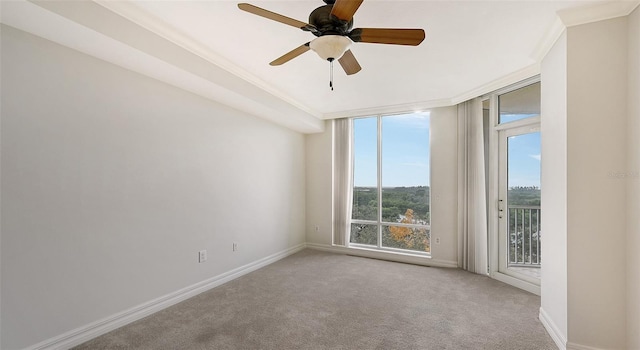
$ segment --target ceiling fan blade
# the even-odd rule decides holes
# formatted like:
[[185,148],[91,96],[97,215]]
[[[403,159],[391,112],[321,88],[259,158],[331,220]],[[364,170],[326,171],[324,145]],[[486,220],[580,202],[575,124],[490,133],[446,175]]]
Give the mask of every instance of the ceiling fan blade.
[[364,0],[336,0],[334,4],[332,9],[331,14],[341,20],[348,22],[352,20],[354,14],[362,3]]
[[361,67],[353,54],[351,50],[347,50],[339,60],[339,62],[342,67],[348,76],[357,73],[361,70]]
[[375,43],[386,44],[406,45],[417,46],[425,39],[425,33],[423,29],[398,29],[376,28],[355,28],[348,36],[355,42]]
[[280,57],[270,63],[271,66],[274,66],[281,65],[291,60],[308,51],[309,51],[309,43],[305,43]]
[[290,18],[261,8],[247,3],[241,3],[237,5],[241,10],[272,20],[292,26],[300,29],[309,26],[307,23]]

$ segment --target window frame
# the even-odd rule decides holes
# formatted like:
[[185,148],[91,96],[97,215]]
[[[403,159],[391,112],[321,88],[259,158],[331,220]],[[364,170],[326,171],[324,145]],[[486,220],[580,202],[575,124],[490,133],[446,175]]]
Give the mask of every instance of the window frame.
[[527,127],[535,127],[539,128],[541,124],[541,116],[530,117],[510,122],[499,124],[499,109],[498,96],[511,92],[535,83],[542,83],[540,75],[536,75],[481,96],[482,101],[488,100],[490,108],[489,121],[490,128],[488,142],[488,186],[487,190],[488,230],[488,257],[489,273],[490,277],[525,290],[537,295],[541,294],[539,285],[502,273],[499,267],[500,262],[499,249],[500,239],[498,231],[500,227],[499,214],[499,204],[500,175],[499,166],[500,162],[499,141],[499,133],[504,130],[515,129]]
[[[431,257],[433,249],[433,245],[431,241],[431,225],[432,221],[431,212],[431,178],[432,172],[431,163],[432,159],[431,154],[432,139],[431,134],[431,118],[429,115],[429,152],[428,156],[429,170],[429,182],[427,185],[429,189],[429,196],[428,200],[429,212],[429,224],[414,224],[386,222],[382,220],[382,152],[383,148],[382,129],[382,121],[384,117],[389,117],[414,114],[421,112],[411,111],[413,112],[400,112],[392,114],[379,114],[370,116],[352,117],[352,122],[358,119],[376,118],[376,149],[377,153],[376,162],[376,169],[377,217],[376,221],[359,219],[353,219],[353,208],[349,217],[349,238],[346,243],[348,247],[362,249],[391,252],[406,255],[416,255],[426,257]],[[429,233],[429,252],[391,247],[386,247],[382,245],[382,236],[384,227],[402,227],[426,229]],[[373,245],[351,242],[351,228],[353,224],[373,225],[377,225],[377,245]],[[354,124],[351,141],[351,149],[354,150],[351,155],[351,164],[353,168],[352,177],[355,176],[355,122]],[[356,188],[354,179],[352,178],[352,182],[351,192]]]
[[540,75],[536,75],[536,76],[526,79],[520,81],[489,93],[482,96],[482,100],[490,100],[490,124],[493,130],[497,131],[531,125],[539,125],[541,121],[541,116],[539,115],[502,123],[500,121],[500,107],[499,96],[507,94],[537,83],[541,83]]

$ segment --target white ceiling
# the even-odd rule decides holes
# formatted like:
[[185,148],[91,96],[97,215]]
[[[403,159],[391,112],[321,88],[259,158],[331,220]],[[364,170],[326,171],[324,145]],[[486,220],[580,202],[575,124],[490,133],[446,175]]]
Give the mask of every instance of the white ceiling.
[[[281,66],[273,67],[268,62],[315,37],[310,33],[239,10],[236,1],[142,1],[42,2],[21,0],[9,4],[2,2],[2,22],[159,79],[304,132],[321,130],[321,119],[384,112],[400,112],[453,104],[538,73],[540,60],[565,26],[587,22],[592,18],[613,17],[628,13],[637,5],[637,1],[394,1],[365,0],[354,17],[354,27],[424,28],[426,40],[418,47],[356,43],[351,48],[363,69],[355,75],[346,76],[339,65],[335,65],[334,92],[328,88],[329,64],[310,51]],[[252,4],[306,22],[311,11],[324,4],[321,0],[249,1]],[[109,54],[117,48],[126,59]],[[80,29],[85,31],[86,36],[78,37]],[[152,63],[136,62],[145,59]]]

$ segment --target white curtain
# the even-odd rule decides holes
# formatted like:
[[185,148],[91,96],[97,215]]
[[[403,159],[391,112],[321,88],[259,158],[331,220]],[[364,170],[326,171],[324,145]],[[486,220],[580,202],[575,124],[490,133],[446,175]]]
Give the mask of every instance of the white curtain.
[[487,219],[485,169],[485,162],[482,103],[480,99],[474,99],[458,105],[458,164],[459,168],[458,183],[458,264],[460,268],[480,274],[488,274],[487,241]]
[[351,216],[352,204],[352,183],[353,179],[352,164],[352,120],[348,118],[343,119],[338,119],[334,121],[334,153],[333,157],[334,161],[333,198],[334,205],[333,220],[333,245],[339,245],[346,246],[349,241],[349,224]]

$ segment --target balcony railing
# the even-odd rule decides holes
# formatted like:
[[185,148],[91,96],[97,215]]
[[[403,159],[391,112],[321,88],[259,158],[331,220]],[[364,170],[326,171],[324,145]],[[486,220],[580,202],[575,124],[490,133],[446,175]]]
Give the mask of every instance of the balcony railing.
[[540,206],[509,205],[508,209],[509,211],[509,249],[508,266],[539,267],[541,262],[540,257],[541,247],[540,243],[541,233],[540,226],[541,228]]

